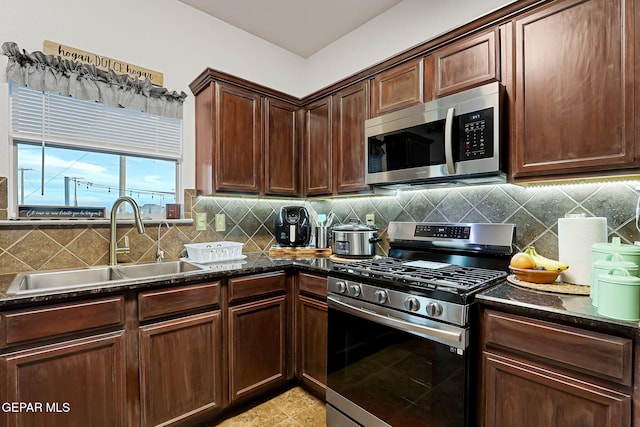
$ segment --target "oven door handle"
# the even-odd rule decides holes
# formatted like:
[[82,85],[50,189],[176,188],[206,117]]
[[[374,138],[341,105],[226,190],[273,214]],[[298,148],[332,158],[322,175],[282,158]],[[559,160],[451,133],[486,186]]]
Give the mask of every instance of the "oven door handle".
[[455,332],[442,330],[422,325],[412,323],[396,318],[376,313],[372,311],[355,307],[338,300],[330,296],[326,297],[330,303],[335,305],[336,309],[352,315],[397,329],[405,331],[410,331],[424,336],[428,336],[458,343],[462,341],[463,336],[462,332]]
[[455,165],[453,157],[453,123],[455,111],[455,107],[452,107],[447,110],[445,125],[445,160],[447,171],[449,175],[454,175],[456,171]]

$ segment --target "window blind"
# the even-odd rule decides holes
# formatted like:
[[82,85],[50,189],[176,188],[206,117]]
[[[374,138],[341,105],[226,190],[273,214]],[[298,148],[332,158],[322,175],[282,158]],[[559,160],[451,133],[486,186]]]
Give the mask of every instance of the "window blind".
[[99,103],[62,96],[57,93],[38,91],[11,81],[9,81],[11,134],[14,139],[28,140],[101,151],[180,160],[182,156],[182,119],[168,118],[126,108],[118,108]]

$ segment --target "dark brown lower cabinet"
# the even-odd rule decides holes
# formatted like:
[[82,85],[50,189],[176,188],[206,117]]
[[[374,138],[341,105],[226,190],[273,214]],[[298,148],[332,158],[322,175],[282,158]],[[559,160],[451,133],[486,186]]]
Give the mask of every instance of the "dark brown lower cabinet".
[[491,310],[482,310],[481,339],[482,344],[481,387],[479,391],[480,409],[479,420],[487,427],[625,427],[632,425],[633,361],[633,343],[631,338],[620,337],[574,327]]
[[483,370],[485,381],[485,426],[552,427],[567,427],[571,426],[582,427],[619,427],[631,425],[631,397],[626,394],[577,379],[515,359],[484,351],[483,358]]
[[319,395],[324,397],[326,392],[327,370],[327,303],[304,296],[300,296],[298,300],[298,325],[297,336],[299,352],[298,359],[298,376],[302,383]]
[[296,377],[302,384],[320,397],[324,398],[326,393],[327,369],[327,347],[328,311],[326,299],[327,293],[327,276],[323,275],[301,272],[297,274],[298,282],[298,290],[296,300],[295,327],[296,333]]
[[253,396],[284,383],[287,379],[287,311],[286,296],[282,295],[234,306],[229,308],[229,376],[230,398],[231,403],[246,396]]
[[71,340],[7,354],[0,357],[0,375],[2,379],[0,401],[4,405],[0,413],[0,426],[36,427],[103,426],[124,426],[126,414],[124,331],[118,331],[75,340]]
[[221,353],[221,315],[219,310],[207,312],[156,323],[141,327],[139,336],[140,350],[141,417],[143,426],[151,426],[164,425],[220,408],[222,404]]

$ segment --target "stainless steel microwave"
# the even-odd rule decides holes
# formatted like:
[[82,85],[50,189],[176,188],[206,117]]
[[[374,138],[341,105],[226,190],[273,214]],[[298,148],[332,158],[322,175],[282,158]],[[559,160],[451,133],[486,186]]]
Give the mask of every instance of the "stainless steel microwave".
[[503,89],[498,81],[418,105],[370,119],[365,121],[366,169],[366,183],[373,185],[433,181],[445,182],[468,178],[504,175],[501,171],[500,132],[500,107]]

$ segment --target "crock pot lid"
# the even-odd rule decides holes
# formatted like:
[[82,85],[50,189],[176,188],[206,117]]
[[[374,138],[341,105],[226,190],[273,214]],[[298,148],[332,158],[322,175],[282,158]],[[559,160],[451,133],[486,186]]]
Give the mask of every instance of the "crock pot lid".
[[351,222],[346,224],[337,225],[332,228],[332,230],[337,231],[366,231],[368,232],[377,230],[377,227],[373,225],[369,225],[358,223]]

